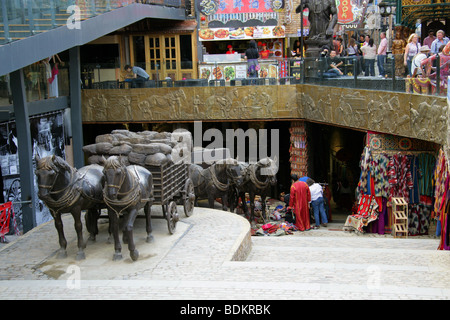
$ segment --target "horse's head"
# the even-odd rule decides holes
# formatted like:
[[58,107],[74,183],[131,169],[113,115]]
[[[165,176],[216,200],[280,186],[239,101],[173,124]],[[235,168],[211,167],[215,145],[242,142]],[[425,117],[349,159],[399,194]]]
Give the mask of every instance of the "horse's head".
[[70,175],[72,169],[63,159],[58,156],[53,155],[42,158],[36,158],[37,164],[35,173],[37,177],[38,189],[39,187],[38,194],[39,198],[43,199],[49,196],[51,192],[57,184],[58,180],[58,177],[64,177],[66,173]]
[[229,158],[227,159],[221,160],[225,166],[227,175],[234,185],[239,186],[243,184],[244,177],[242,168],[238,161],[234,159]]
[[269,181],[271,185],[275,185],[277,182],[276,175],[278,171],[278,167],[276,163],[276,159],[274,160],[268,157],[261,159],[257,162],[258,171],[257,169],[257,171],[260,176],[265,176]]
[[105,179],[104,194],[107,198],[112,199],[117,199],[118,193],[124,181],[126,172],[126,166],[121,162],[117,156],[112,156],[104,160],[104,167],[103,172]]

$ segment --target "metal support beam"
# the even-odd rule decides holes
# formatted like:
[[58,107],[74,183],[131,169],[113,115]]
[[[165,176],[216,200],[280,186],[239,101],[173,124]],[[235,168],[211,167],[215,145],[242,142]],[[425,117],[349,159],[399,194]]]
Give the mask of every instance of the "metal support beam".
[[32,145],[28,109],[25,90],[24,78],[22,69],[12,72],[10,78],[11,84],[11,88],[14,104],[14,108],[16,120],[16,125],[18,144],[18,149],[21,187],[21,201],[24,203],[22,207],[23,221],[23,230],[25,234],[36,226],[36,215],[34,203],[35,203],[34,181]]
[[80,53],[79,46],[69,49],[69,71],[70,93],[71,122],[73,146],[74,162],[74,166],[77,168],[84,166],[84,158],[82,149],[83,145],[82,120],[81,101],[81,74]]

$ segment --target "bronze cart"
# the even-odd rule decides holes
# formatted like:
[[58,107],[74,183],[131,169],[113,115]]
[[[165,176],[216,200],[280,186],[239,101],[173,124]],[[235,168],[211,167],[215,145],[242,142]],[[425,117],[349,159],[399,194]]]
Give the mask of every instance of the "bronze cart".
[[169,232],[171,234],[175,233],[176,224],[179,220],[179,216],[177,210],[177,203],[183,205],[184,211],[187,217],[191,216],[193,212],[195,196],[193,183],[189,177],[189,169],[188,164],[181,163],[175,164],[170,162],[163,164],[160,166],[145,166],[152,173],[153,181],[153,194],[154,198],[153,205],[161,205],[163,212],[163,218],[167,220]]

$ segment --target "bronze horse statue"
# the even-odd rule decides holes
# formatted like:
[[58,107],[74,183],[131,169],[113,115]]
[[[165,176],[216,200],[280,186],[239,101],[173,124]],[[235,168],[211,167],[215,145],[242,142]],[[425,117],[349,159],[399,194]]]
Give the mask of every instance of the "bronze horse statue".
[[67,257],[66,246],[67,248],[67,242],[64,235],[63,225],[61,217],[62,213],[71,213],[75,221],[75,225],[78,241],[78,247],[77,260],[85,259],[85,255],[84,251],[85,245],[82,233],[81,210],[88,210],[86,217],[86,223],[91,239],[95,239],[95,235],[98,233],[97,224],[97,219],[99,215],[100,209],[105,207],[103,200],[102,186],[104,180],[102,167],[94,164],[82,167],[78,170],[72,167],[64,160],[58,156],[49,156],[42,158],[36,157],[37,165],[35,173],[37,177],[38,187],[38,196],[45,204],[49,209],[54,219],[55,226],[58,232],[60,248],[58,256],[61,258]]
[[153,241],[151,219],[151,208],[153,201],[153,180],[151,172],[141,166],[135,165],[126,166],[116,156],[112,156],[104,161],[104,167],[103,171],[105,178],[105,183],[103,191],[103,197],[105,202],[108,207],[108,214],[114,239],[115,247],[115,252],[113,256],[113,260],[122,260],[121,245],[119,238],[119,218],[122,213],[126,216],[123,232],[123,237],[124,243],[128,243],[128,248],[130,252],[130,256],[133,261],[137,260],[139,256],[139,252],[135,247],[133,236],[133,230],[134,222],[140,209],[144,208],[146,219],[147,242]]
[[[254,202],[256,194],[261,196],[262,214],[262,218],[267,222],[266,211],[266,198],[269,194],[271,186],[275,185],[277,181],[276,176],[277,169],[276,165],[276,161],[266,157],[253,164],[244,163],[240,163],[243,173],[243,182],[237,185],[237,190],[234,196],[238,197],[231,203],[235,203],[239,197],[241,197],[245,214],[249,216],[250,221],[254,221],[254,212],[255,206]],[[249,192],[250,206],[250,213],[249,215],[245,199],[245,193]]]
[[190,167],[190,177],[194,185],[194,188],[196,199],[208,199],[209,208],[214,208],[214,200],[217,198],[221,198],[222,202],[222,209],[227,211],[229,189],[234,185],[241,184],[243,183],[243,177],[241,173],[241,168],[237,160],[231,159],[223,159],[216,162],[209,167],[204,169],[198,165],[192,164]]

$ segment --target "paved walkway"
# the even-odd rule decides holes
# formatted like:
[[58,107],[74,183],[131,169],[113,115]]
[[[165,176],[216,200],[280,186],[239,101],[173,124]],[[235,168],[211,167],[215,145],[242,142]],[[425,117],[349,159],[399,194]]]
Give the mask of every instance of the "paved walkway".
[[95,243],[88,243],[86,250],[86,260],[76,261],[76,239],[71,216],[65,216],[64,220],[68,243],[68,258],[58,260],[54,255],[58,248],[56,232],[52,223],[42,225],[0,249],[0,299],[190,299],[195,300],[222,299],[261,299],[265,300],[310,299],[450,299],[450,252],[436,250],[439,240],[430,238],[393,239],[389,236],[367,235],[360,236],[337,231],[341,225],[332,223],[326,228],[276,237],[249,237],[249,223],[237,215],[221,211],[195,207],[193,216],[186,218],[181,210],[181,218],[175,234],[169,236],[165,220],[153,219],[155,241],[151,244],[145,243],[144,219],[137,219],[135,237],[140,256],[137,262],[131,262],[125,245],[122,251],[124,258],[120,261],[112,262],[113,246],[107,242],[107,223],[100,224],[101,232]]

